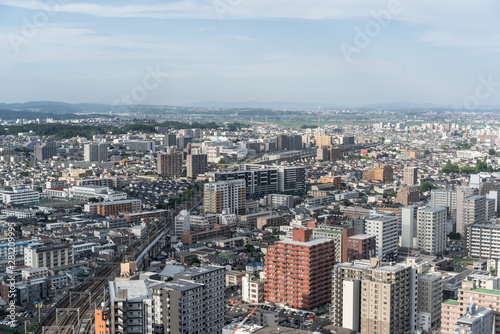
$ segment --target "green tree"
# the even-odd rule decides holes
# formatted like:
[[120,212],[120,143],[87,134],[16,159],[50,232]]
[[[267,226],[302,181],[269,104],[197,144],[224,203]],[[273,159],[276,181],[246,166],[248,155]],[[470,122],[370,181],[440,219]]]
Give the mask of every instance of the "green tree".
[[422,193],[425,192],[429,191],[429,190],[437,188],[432,184],[433,183],[426,181],[424,181],[420,183],[420,190]]
[[491,155],[495,155],[496,153],[496,151],[492,148],[493,149],[489,149],[488,154]]

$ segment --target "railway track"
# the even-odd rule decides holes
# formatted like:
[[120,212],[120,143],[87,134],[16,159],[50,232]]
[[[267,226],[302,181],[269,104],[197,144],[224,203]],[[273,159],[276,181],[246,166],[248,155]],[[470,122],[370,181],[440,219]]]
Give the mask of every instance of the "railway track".
[[[136,259],[148,245],[152,243],[160,234],[171,229],[174,224],[174,218],[182,210],[188,207],[191,209],[201,201],[203,197],[203,190],[183,205],[168,213],[164,224],[160,227],[151,225],[146,233],[139,239],[130,244],[125,251],[122,252],[110,261],[111,265],[106,265],[95,272],[93,276],[87,278],[80,284],[70,291],[78,293],[77,298],[71,298],[70,304],[70,294],[63,297],[44,317],[34,330],[32,334],[44,334],[49,333],[62,334],[91,333],[93,320],[94,315],[92,305],[96,305],[104,290],[110,280],[114,280],[120,274],[120,263],[132,259]],[[83,329],[81,329],[83,317],[90,312],[88,320]],[[90,292],[90,298],[86,293]],[[62,311],[66,314],[61,315]]]

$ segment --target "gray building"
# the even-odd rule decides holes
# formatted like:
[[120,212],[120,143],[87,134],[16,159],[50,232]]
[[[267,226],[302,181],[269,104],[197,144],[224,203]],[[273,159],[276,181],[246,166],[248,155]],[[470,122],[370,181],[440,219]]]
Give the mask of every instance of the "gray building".
[[42,144],[37,144],[34,148],[34,153],[35,159],[40,161],[45,160],[53,158],[52,157],[57,155],[57,147],[56,142],[52,141],[49,141]]

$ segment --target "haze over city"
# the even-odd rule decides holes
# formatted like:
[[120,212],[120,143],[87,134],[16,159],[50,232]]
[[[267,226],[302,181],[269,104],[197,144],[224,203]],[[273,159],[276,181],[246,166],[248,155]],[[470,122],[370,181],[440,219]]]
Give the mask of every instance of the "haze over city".
[[0,66],[0,98],[1,102],[54,101],[77,103],[86,102],[111,104],[142,82],[148,67],[168,72],[168,76],[140,102],[144,104],[177,105],[208,101],[243,102],[249,101],[322,102],[345,106],[404,101],[419,104],[428,103],[451,106],[462,104],[465,98],[474,93],[482,78],[494,84],[495,93],[480,101],[480,105],[500,104],[499,81],[500,4],[496,1],[404,1],[267,1],[225,0],[203,1],[101,1],[97,2],[1,0],[0,5],[0,52],[2,59]]

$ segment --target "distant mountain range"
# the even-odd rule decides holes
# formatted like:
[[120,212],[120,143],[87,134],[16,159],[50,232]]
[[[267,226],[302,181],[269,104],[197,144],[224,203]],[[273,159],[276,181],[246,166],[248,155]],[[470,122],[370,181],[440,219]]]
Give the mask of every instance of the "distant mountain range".
[[[191,108],[224,109],[229,110],[240,109],[240,116],[249,115],[267,114],[272,110],[277,112],[290,111],[315,111],[318,107],[317,102],[262,102],[258,101],[238,102],[231,102],[209,101],[186,104],[182,106],[126,105],[118,106],[94,103],[78,103],[74,104],[51,101],[34,101],[23,103],[0,103],[0,119],[9,120],[21,118],[30,119],[44,118],[65,119],[80,119],[98,116],[103,117],[113,117],[117,113],[140,114],[165,114],[170,112],[175,113],[189,114]],[[437,105],[430,103],[419,104],[406,102],[393,102],[363,105],[345,105],[329,103],[321,103],[321,110],[352,110],[367,111],[371,110],[412,111],[430,111],[463,110],[463,108],[457,108],[453,106]],[[500,111],[500,106],[482,106],[480,110],[489,111]],[[225,115],[225,111],[220,111],[220,115]]]

